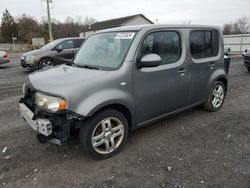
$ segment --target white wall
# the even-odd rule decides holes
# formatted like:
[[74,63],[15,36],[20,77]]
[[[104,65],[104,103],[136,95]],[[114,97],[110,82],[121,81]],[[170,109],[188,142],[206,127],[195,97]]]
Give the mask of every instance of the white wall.
[[96,32],[97,31],[85,31],[87,32],[83,32],[79,33],[79,37],[83,37],[81,38],[86,37],[87,37],[92,34]]
[[245,51],[245,49],[250,48],[250,34],[239,34],[235,35],[224,35],[223,37],[224,41],[224,45],[229,46],[230,46],[231,52],[233,52],[240,53]]

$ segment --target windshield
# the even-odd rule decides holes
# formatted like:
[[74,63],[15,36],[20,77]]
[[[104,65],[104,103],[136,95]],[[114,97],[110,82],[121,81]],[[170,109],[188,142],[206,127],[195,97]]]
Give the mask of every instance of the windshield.
[[52,41],[47,44],[40,49],[44,50],[50,50],[63,41],[62,39],[59,39]]
[[78,52],[75,58],[73,63],[79,66],[84,67],[95,67],[99,69],[115,69],[119,68],[125,57],[132,42],[135,35],[135,32],[111,32],[109,33],[102,33],[93,35],[88,38]]

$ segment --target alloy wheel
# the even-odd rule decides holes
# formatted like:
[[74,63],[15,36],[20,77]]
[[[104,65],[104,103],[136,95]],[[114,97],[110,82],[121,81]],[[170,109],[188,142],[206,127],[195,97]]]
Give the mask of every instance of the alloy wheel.
[[116,150],[121,144],[123,140],[124,136],[124,126],[122,122],[118,119],[114,117],[109,117],[99,122],[101,123],[98,123],[94,130],[91,138],[92,146],[95,151],[100,154],[108,154]]
[[43,60],[41,63],[41,69],[48,69],[52,67],[53,67],[53,63],[49,60],[45,59],[47,60]]
[[219,85],[218,85],[214,87],[213,93],[212,104],[214,108],[218,108],[222,105],[224,98],[224,90],[223,86]]

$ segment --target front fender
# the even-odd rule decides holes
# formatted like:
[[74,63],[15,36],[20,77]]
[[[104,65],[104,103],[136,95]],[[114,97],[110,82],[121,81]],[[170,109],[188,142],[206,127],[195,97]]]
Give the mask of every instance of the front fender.
[[76,111],[77,113],[82,115],[85,116],[91,116],[96,112],[102,108],[106,106],[114,104],[118,104],[122,105],[127,108],[130,112],[132,117],[133,115],[134,117],[134,103],[131,95],[123,90],[113,89],[105,89],[107,90],[102,90],[98,92],[94,93],[86,98],[83,99],[81,103],[77,106]]

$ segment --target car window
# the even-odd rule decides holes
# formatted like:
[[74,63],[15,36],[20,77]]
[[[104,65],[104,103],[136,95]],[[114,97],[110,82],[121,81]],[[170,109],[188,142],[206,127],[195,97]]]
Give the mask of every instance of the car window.
[[75,46],[75,48],[79,48],[82,44],[84,40],[85,39],[76,39],[78,40],[74,40]]
[[154,53],[160,56],[162,60],[162,65],[167,64],[175,63],[176,62],[180,59],[181,55],[181,41],[180,37],[178,33],[174,31],[163,31],[159,32],[156,32],[148,34],[144,40],[141,47],[141,52],[140,57],[142,57],[148,54]]
[[219,41],[218,37],[218,33],[217,31],[207,30],[203,30],[201,31],[192,31],[190,35],[190,48],[192,57],[196,59],[206,58],[216,56],[218,53],[218,45],[219,47],[218,41]]
[[66,49],[70,49],[74,48],[74,44],[72,40],[68,40],[68,41],[63,42],[57,46],[59,46],[59,47],[65,50]]

